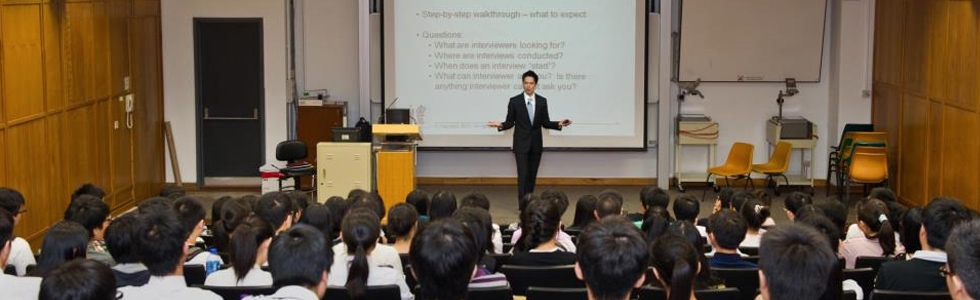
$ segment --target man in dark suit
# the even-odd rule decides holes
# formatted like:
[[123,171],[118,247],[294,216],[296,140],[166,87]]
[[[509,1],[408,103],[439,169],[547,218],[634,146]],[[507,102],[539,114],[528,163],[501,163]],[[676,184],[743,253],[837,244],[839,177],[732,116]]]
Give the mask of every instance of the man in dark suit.
[[524,92],[511,98],[509,102],[507,115],[505,122],[489,122],[488,125],[501,131],[516,127],[513,136],[513,151],[517,162],[518,178],[518,200],[523,199],[525,195],[533,192],[543,147],[541,127],[558,131],[572,123],[567,118],[557,122],[551,120],[548,112],[547,99],[534,93],[538,82],[538,75],[534,72],[529,70],[522,75],[523,88]]

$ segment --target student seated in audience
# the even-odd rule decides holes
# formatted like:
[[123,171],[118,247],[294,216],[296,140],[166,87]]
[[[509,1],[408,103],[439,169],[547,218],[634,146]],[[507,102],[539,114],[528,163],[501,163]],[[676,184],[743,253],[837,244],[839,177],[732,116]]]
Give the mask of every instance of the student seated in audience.
[[583,195],[576,203],[575,213],[572,225],[567,227],[564,229],[567,233],[576,235],[580,233],[590,224],[596,220],[594,214],[595,206],[598,199],[595,195]]
[[81,299],[104,300],[117,299],[117,283],[112,271],[105,264],[92,260],[85,259],[68,262],[51,271],[41,282],[38,300],[77,300]]
[[922,213],[922,224],[919,231],[919,238],[923,249],[915,252],[910,260],[895,261],[883,263],[880,268],[875,285],[876,289],[909,291],[936,292],[946,290],[946,280],[939,274],[935,270],[947,263],[947,254],[945,248],[949,235],[953,229],[959,224],[969,220],[971,212],[957,200],[949,198],[935,198],[924,209]]
[[652,246],[652,265],[656,278],[664,288],[670,300],[681,300],[694,299],[695,281],[700,270],[701,266],[697,257],[697,250],[684,238],[671,234],[667,234],[658,239]]
[[429,199],[429,195],[423,190],[419,189],[415,189],[409,193],[406,197],[405,203],[409,204],[414,206],[419,215],[419,222],[425,222],[429,220],[428,215]]
[[285,194],[292,202],[292,207],[294,211],[293,215],[292,220],[297,221],[301,218],[304,212],[310,205],[309,197],[306,193],[299,191],[289,191]]
[[767,230],[761,228],[770,215],[770,207],[759,200],[754,199],[750,199],[741,206],[740,211],[739,211],[746,223],[747,229],[745,237],[739,247],[759,247],[761,238],[766,231]]
[[648,214],[640,228],[648,242],[651,245],[661,236],[668,232],[671,224],[670,220],[661,214]]
[[[7,260],[7,265],[14,265],[17,276],[23,276],[27,274],[26,269],[28,265],[37,264],[29,244],[26,240],[20,237],[14,237],[11,242],[11,248],[9,256]],[[14,226],[20,223],[27,211],[25,204],[25,199],[21,193],[13,189],[0,187],[0,208],[4,209],[13,214],[14,222]]]
[[[551,202],[557,211],[558,217],[556,244],[564,251],[574,253],[576,250],[576,246],[569,234],[561,230],[561,217],[564,212],[561,201],[553,197],[549,197],[549,199],[534,197],[533,194],[528,194],[527,198],[531,199],[529,203],[537,202],[538,201]],[[520,220],[521,218],[520,228],[517,228],[512,234],[510,242],[517,247],[516,245],[520,243],[520,239],[523,235],[524,229],[524,215],[531,204],[527,204],[521,211]],[[541,208],[540,204],[537,209]]]
[[287,230],[293,224],[292,214],[293,210],[292,206],[292,202],[283,192],[271,192],[262,195],[253,209],[253,213],[269,223],[275,228],[277,233]]
[[425,300],[461,300],[466,298],[469,284],[476,271],[480,250],[473,238],[473,234],[457,220],[451,218],[429,223],[413,240],[409,257],[412,267],[412,272],[419,282],[418,298]]
[[151,213],[168,211],[172,210],[172,206],[176,199],[167,198],[161,197],[151,197],[140,202],[137,206],[137,212],[141,214],[147,214]]
[[49,228],[43,240],[37,266],[33,274],[28,275],[33,276],[44,277],[49,271],[66,262],[77,259],[85,259],[87,253],[86,249],[89,242],[89,232],[81,225],[75,222],[62,220],[56,223]]
[[208,257],[208,250],[199,248],[196,245],[204,229],[204,223],[206,215],[203,205],[200,200],[190,197],[183,197],[178,199],[174,202],[172,207],[177,217],[187,234],[185,243],[188,245],[187,256],[185,265],[205,265]]
[[326,292],[330,266],[333,264],[333,254],[328,240],[325,239],[323,234],[316,229],[304,224],[300,224],[293,227],[274,238],[269,249],[269,267],[275,286],[281,287],[274,294],[267,296],[257,296],[244,299],[278,299],[317,300],[322,299]]
[[342,238],[346,251],[334,253],[334,262],[329,271],[331,275],[328,280],[328,286],[345,286],[352,299],[361,299],[366,291],[367,286],[394,285],[399,286],[402,299],[414,299],[411,291],[407,286],[399,258],[395,252],[395,261],[399,262],[398,266],[387,264],[380,264],[378,260],[370,261],[369,257],[377,257],[374,252],[382,246],[378,241],[380,230],[380,221],[376,213],[364,208],[359,208],[351,211],[344,219],[342,223]]
[[831,220],[836,227],[840,229],[841,233],[839,239],[841,240],[845,239],[845,234],[844,234],[846,226],[848,210],[847,206],[842,201],[832,200],[824,200],[826,201],[817,202],[814,206],[822,211],[827,218]]
[[[866,198],[860,201],[855,205],[858,207],[865,202],[872,200],[878,200],[882,202],[887,209],[886,216],[895,223],[892,224],[896,226],[907,208],[897,202],[897,195],[890,189],[886,187],[878,187],[872,189]],[[856,223],[847,228],[845,239],[862,236],[864,233],[858,226]],[[892,227],[896,229],[896,233],[899,231],[897,226]]]
[[[723,187],[717,195],[712,208],[712,214],[716,213],[725,209],[731,210],[735,210],[732,201],[734,197],[735,192],[732,188],[728,187]],[[704,223],[707,224],[707,219],[703,219]]]
[[976,234],[980,231],[980,220],[975,219],[958,225],[950,235],[946,247],[948,260],[945,266],[939,270],[945,275],[949,293],[954,300],[965,300],[980,299],[980,235]]
[[[679,221],[687,221],[697,225],[698,216],[700,209],[700,201],[690,194],[684,194],[677,198],[674,203],[673,206],[674,217]],[[706,226],[696,226],[702,237],[707,237]]]
[[394,241],[393,248],[400,254],[405,254],[409,253],[411,242],[419,229],[418,214],[413,205],[406,203],[401,203],[391,207],[387,224],[389,234]]
[[159,195],[161,197],[175,199],[175,200],[186,196],[186,190],[182,187],[175,185],[168,185],[161,188]]
[[744,260],[738,250],[739,246],[745,238],[747,227],[746,223],[740,215],[733,211],[726,210],[717,213],[710,216],[708,226],[709,230],[708,239],[714,252],[712,257],[709,260],[710,266],[718,268],[757,268],[757,264]]
[[[707,289],[724,288],[724,281],[714,276],[708,259],[704,252],[705,247],[705,238],[700,235],[700,233],[694,224],[688,221],[677,221],[671,225],[667,233],[684,238],[696,250],[698,262],[700,266],[697,275],[695,283],[696,288],[701,289]],[[650,281],[656,278],[649,278]]]
[[658,187],[651,186],[647,186],[640,191],[639,198],[641,206],[641,211],[637,213],[632,213],[627,215],[627,218],[639,227],[645,217],[648,210],[654,207],[659,207],[665,209],[667,209],[670,202],[669,194],[664,190]]
[[[373,250],[368,253],[368,260],[371,265],[378,267],[389,267],[398,270],[402,270],[403,266],[399,254],[392,246],[380,243],[376,243]],[[335,256],[335,264],[341,261],[341,258],[347,257],[349,250],[345,241],[333,246],[332,250]],[[356,213],[369,213],[378,216],[375,212],[367,208],[363,208],[352,209],[341,219],[342,223],[337,226],[341,232],[337,239],[344,240],[343,236],[342,227],[343,222],[347,219],[349,215]],[[379,230],[378,234],[380,237],[380,224],[376,226]],[[355,249],[350,250],[353,254]],[[339,273],[331,273],[334,274],[341,274]]]
[[528,204],[521,216],[521,225],[523,233],[514,245],[513,256],[508,264],[531,266],[542,266],[569,265],[575,263],[575,254],[565,249],[558,243],[557,238],[561,222],[560,210],[556,202],[539,199]]
[[338,196],[332,196],[325,201],[324,205],[331,211],[332,231],[329,236],[333,238],[330,242],[332,247],[336,247],[338,245],[342,245],[340,234],[341,227],[341,223],[349,208],[347,201],[345,199]]
[[[816,230],[824,236],[828,242],[831,251],[836,252],[839,246],[840,242],[839,238],[841,234],[839,228],[828,218],[816,209],[807,209],[807,207],[812,207],[812,205],[807,205],[799,210],[800,213],[796,215],[794,219],[796,223],[808,226]],[[849,279],[842,281],[841,287],[843,291],[853,291],[858,300],[862,300],[865,294],[863,288],[854,280]]]
[[71,196],[71,200],[74,201],[80,197],[84,195],[91,196],[101,201],[105,196],[105,191],[101,188],[93,184],[89,183],[85,183],[80,186],[73,192]]
[[799,209],[807,205],[812,205],[813,203],[812,198],[808,194],[801,192],[792,192],[784,198],[784,208],[787,218],[793,222]]
[[[41,278],[35,277],[18,277],[2,273],[0,276],[0,299],[36,299],[38,294]],[[14,236],[13,234],[15,223],[13,215],[4,208],[0,208],[0,265],[7,265],[7,261],[10,253]]]
[[840,254],[846,261],[845,267],[849,269],[853,269],[857,257],[862,256],[891,256],[905,251],[902,245],[896,241],[897,239],[891,222],[887,216],[888,210],[884,203],[879,200],[873,199],[859,203],[857,213],[858,221],[858,225],[863,233],[861,236],[851,237],[847,238],[840,246]]
[[922,244],[919,239],[919,234],[922,228],[922,208],[918,207],[914,207],[905,212],[899,222],[899,242],[905,247],[905,253],[900,253],[895,256],[899,258],[907,260],[912,258],[915,252],[923,249]]
[[602,195],[596,203],[596,207],[594,213],[596,220],[600,220],[608,216],[621,216],[623,211],[623,202],[616,197],[609,195]]
[[270,244],[275,232],[269,223],[256,216],[250,216],[246,221],[239,225],[233,232],[231,236],[231,249],[230,253],[231,268],[219,270],[207,276],[204,284],[208,286],[270,286],[273,281],[270,273],[260,268],[266,263]]
[[[460,204],[460,208],[465,207],[474,207],[481,208],[489,212],[490,210],[490,202],[486,195],[479,193],[471,193],[463,198]],[[491,225],[493,232],[491,237],[492,247],[492,253],[503,253],[503,243],[501,230],[499,225],[493,223],[491,217]],[[567,204],[567,198],[563,193],[555,196],[564,198]]]
[[326,239],[328,241],[332,240],[333,222],[333,213],[323,204],[313,202],[305,209],[303,214],[297,223],[298,224],[304,224],[309,225],[321,231]]
[[100,199],[87,195],[83,195],[72,201],[65,213],[65,220],[73,221],[82,225],[89,233],[89,240],[86,257],[112,266],[116,264],[105,245],[104,238],[104,230],[110,224],[109,208],[107,204]]
[[[763,203],[763,206],[770,208],[772,207],[772,199],[768,192],[764,189],[757,189],[752,191],[752,193],[756,199]],[[771,227],[776,225],[774,219],[771,218],[771,212],[765,219],[761,226],[766,228]]]
[[827,282],[837,263],[837,258],[831,250],[825,237],[815,230],[802,224],[787,224],[775,227],[764,235],[760,247],[759,278],[760,284],[761,298],[767,300],[816,300],[821,298],[828,286]]
[[589,299],[629,299],[632,290],[641,286],[645,280],[645,275],[650,257],[646,242],[636,226],[623,217],[612,217],[602,219],[588,227],[580,236],[580,250],[575,265],[575,272],[577,277],[585,282]]
[[219,296],[209,291],[188,287],[183,274],[183,268],[187,253],[186,242],[187,233],[172,211],[168,213],[161,211],[139,216],[137,251],[141,261],[152,275],[146,284],[138,287],[127,286],[118,289],[122,294],[122,299],[137,299],[141,300],[164,299],[210,299],[221,300]]
[[212,233],[214,246],[221,253],[230,253],[230,236],[234,229],[246,219],[251,214],[251,210],[247,206],[242,199],[234,199],[226,202],[221,209],[221,218],[217,221],[212,223]]
[[453,217],[458,220],[473,234],[474,240],[479,250],[478,268],[469,286],[470,288],[491,287],[503,287],[508,286],[508,282],[504,274],[491,272],[498,263],[491,257],[485,255],[494,250],[490,240],[492,232],[490,213],[482,208],[474,207],[462,207],[455,212]]
[[139,223],[137,214],[133,213],[129,213],[114,219],[110,224],[106,230],[105,237],[105,241],[109,251],[117,263],[112,269],[118,287],[129,286],[140,286],[146,283],[150,279],[150,274],[145,265],[140,263],[136,251],[136,244],[139,233],[137,232]]
[[446,191],[439,191],[432,196],[429,205],[429,210],[427,214],[429,218],[429,221],[434,221],[443,218],[449,217],[454,213],[457,208],[457,201],[455,196],[452,192]]

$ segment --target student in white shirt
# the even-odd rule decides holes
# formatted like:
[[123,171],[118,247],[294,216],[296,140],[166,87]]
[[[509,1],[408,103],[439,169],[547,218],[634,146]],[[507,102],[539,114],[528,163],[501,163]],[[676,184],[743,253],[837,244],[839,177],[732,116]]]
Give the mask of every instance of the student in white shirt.
[[185,242],[188,246],[188,255],[185,265],[206,265],[209,252],[196,246],[197,241],[204,231],[206,215],[203,204],[199,199],[187,196],[175,200],[172,207],[181,225],[187,233]]
[[62,220],[51,226],[45,235],[36,267],[31,276],[44,277],[51,270],[69,261],[77,259],[85,259],[87,254],[86,248],[89,243],[89,232],[81,225],[75,222]]
[[[20,277],[4,274],[0,274],[0,299],[36,299],[38,292],[41,279],[36,277]],[[11,249],[11,241],[13,237],[14,221],[13,215],[0,207],[0,246],[0,265],[6,265]]]
[[[468,206],[481,208],[489,212],[490,210],[490,202],[486,195],[479,193],[470,193],[461,200],[460,207],[468,207]],[[502,236],[499,225],[493,223],[491,218],[491,224],[492,230],[491,241],[493,253],[503,254],[503,247]],[[565,202],[567,207],[567,197],[565,197]],[[564,193],[560,195],[564,198]]]
[[[11,250],[6,264],[15,266],[17,276],[24,276],[28,265],[37,264],[29,243],[24,239],[16,236],[11,242]],[[24,206],[25,201],[21,193],[13,189],[0,187],[0,207],[6,210],[13,215],[14,221],[14,226],[18,225],[27,210]]]
[[251,216],[232,232],[230,244],[231,267],[211,274],[205,279],[205,285],[210,286],[271,286],[273,281],[270,273],[261,269],[262,265],[266,263],[270,243],[275,232],[269,223],[256,216]]
[[183,268],[187,253],[186,239],[187,233],[175,216],[172,211],[156,211],[140,216],[138,251],[142,262],[148,269],[151,275],[150,279],[145,285],[137,287],[128,286],[118,289],[122,294],[122,299],[152,300],[157,299],[187,299],[204,300],[211,299],[220,300],[221,297],[209,291],[188,287],[183,275]]
[[412,238],[416,235],[418,228],[418,219],[419,215],[414,206],[406,203],[401,203],[392,207],[388,215],[387,227],[391,237],[395,242],[393,246],[399,254],[405,254],[409,253]]
[[269,249],[269,261],[270,269],[275,285],[281,287],[273,295],[250,297],[244,299],[281,299],[318,300],[322,298],[327,289],[328,271],[333,262],[333,254],[331,248],[323,233],[317,229],[305,224],[298,224],[274,238]]
[[82,225],[89,233],[89,240],[86,257],[106,264],[113,267],[116,263],[105,246],[104,239],[104,232],[110,222],[110,210],[108,204],[98,198],[88,195],[82,195],[74,199],[64,213],[65,220],[76,222]]
[[335,253],[335,257],[329,273],[333,274],[328,281],[329,286],[345,286],[352,299],[361,298],[366,292],[368,286],[391,285],[398,285],[401,292],[401,299],[406,300],[415,299],[407,285],[401,268],[396,269],[389,266],[382,266],[370,263],[367,256],[375,250],[379,236],[380,228],[380,221],[376,213],[367,208],[355,208],[345,217],[341,225],[342,239],[347,249],[347,253]]
[[770,208],[761,201],[756,199],[750,199],[744,203],[739,211],[745,220],[748,228],[745,238],[739,247],[745,247],[758,248],[760,245],[762,235],[767,231],[761,228],[766,219],[768,219],[770,215]]
[[115,278],[110,268],[104,264],[93,260],[84,259],[82,260],[75,260],[64,264],[53,270],[41,281],[38,299],[45,300],[103,299],[114,299],[117,295],[117,286]]

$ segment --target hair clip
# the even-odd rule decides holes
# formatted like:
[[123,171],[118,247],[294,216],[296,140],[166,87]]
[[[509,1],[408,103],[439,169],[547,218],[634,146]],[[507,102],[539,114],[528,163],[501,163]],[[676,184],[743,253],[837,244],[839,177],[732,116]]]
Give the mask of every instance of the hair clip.
[[882,222],[888,221],[888,219],[886,215],[884,214],[880,214],[878,218],[879,223],[884,223]]

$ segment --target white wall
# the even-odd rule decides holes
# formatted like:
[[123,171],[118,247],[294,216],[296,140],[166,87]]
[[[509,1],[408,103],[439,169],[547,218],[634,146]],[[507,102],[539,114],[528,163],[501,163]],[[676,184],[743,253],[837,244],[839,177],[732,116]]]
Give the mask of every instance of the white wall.
[[[196,182],[197,174],[195,104],[195,90],[193,17],[237,17],[262,18],[264,30],[263,40],[265,91],[264,115],[265,153],[267,161],[274,161],[276,143],[286,139],[286,100],[288,95],[286,86],[285,11],[284,0],[167,0],[161,2],[162,44],[165,120],[171,122],[183,182]],[[167,168],[167,181],[173,181],[171,169]]]
[[358,58],[358,1],[352,0],[337,1],[307,0],[302,2],[303,10],[296,14],[302,14],[303,36],[297,35],[297,39],[304,39],[303,55],[299,60],[304,62],[304,72],[297,75],[305,84],[305,90],[326,89],[330,92],[329,101],[342,101],[348,103],[348,122],[353,125],[362,113],[367,114],[360,106]]

